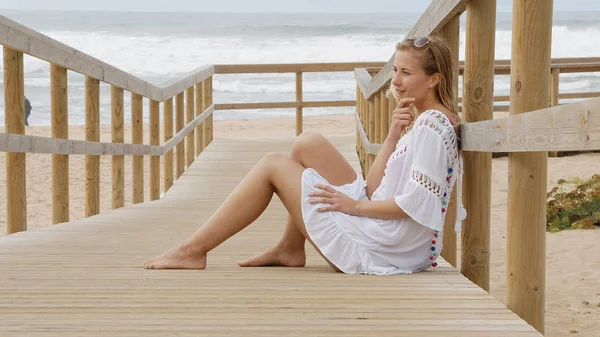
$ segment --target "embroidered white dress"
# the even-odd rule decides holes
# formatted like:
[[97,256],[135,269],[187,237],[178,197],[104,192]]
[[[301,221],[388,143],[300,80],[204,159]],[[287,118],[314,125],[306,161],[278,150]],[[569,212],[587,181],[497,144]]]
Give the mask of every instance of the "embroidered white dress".
[[[395,150],[389,157],[381,183],[371,196],[371,200],[394,200],[409,217],[390,220],[354,216],[339,212],[317,212],[324,204],[310,204],[308,194],[318,190],[314,186],[318,184],[326,184],[356,200],[368,200],[365,181],[359,173],[353,183],[340,186],[331,185],[313,169],[307,168],[302,174],[302,214],[309,236],[325,256],[343,272],[350,274],[369,274],[386,275],[417,272],[437,266],[436,260],[442,249],[443,230],[446,211],[452,189],[458,178],[459,190],[456,195],[461,196],[462,159],[459,155],[456,134],[450,121],[442,112],[430,110],[421,114],[416,120],[412,130],[400,139]],[[460,232],[460,225],[466,214],[459,196],[455,230]]]

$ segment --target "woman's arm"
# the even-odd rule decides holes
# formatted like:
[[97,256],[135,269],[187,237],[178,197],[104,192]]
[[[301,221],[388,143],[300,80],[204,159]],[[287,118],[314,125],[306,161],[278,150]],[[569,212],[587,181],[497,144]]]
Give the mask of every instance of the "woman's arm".
[[369,199],[373,193],[379,186],[383,177],[386,164],[389,157],[394,152],[397,141],[389,137],[383,143],[377,156],[370,169],[366,179],[367,187],[366,192]]
[[355,207],[355,211],[353,215],[364,217],[376,218],[383,219],[397,219],[406,218],[407,214],[398,206],[394,199],[390,199],[386,200],[381,200],[373,201],[367,200],[358,202]]

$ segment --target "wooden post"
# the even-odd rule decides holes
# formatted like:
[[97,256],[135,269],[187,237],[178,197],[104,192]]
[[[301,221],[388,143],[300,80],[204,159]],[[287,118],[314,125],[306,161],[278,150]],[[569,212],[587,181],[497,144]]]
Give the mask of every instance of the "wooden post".
[[[25,134],[24,115],[24,77],[23,54],[8,47],[3,47],[4,63],[5,126],[6,133],[19,134]],[[23,231],[27,230],[26,187],[26,158],[25,153],[12,153],[8,152],[6,156],[7,220],[7,234]]]
[[[454,229],[457,213],[457,182],[451,194],[450,201],[446,215],[444,228],[442,257],[452,266],[457,267],[457,234]],[[454,98],[454,111],[458,111],[458,95],[459,73],[459,65],[458,65],[460,41],[460,16],[458,15],[449,21],[441,32],[442,37],[445,39],[452,55],[453,66],[454,75],[452,81],[453,85],[452,90],[452,94]]]
[[[86,141],[100,142],[100,111],[99,107],[100,97],[100,87],[99,80],[86,76],[86,80],[85,84],[86,90],[85,102],[86,108]],[[100,156],[96,155],[86,155],[85,159],[86,173],[85,217],[93,216],[100,213]]]
[[[173,136],[173,98],[170,98],[164,102],[164,143],[168,142]],[[164,154],[164,194],[172,187],[173,183],[173,176],[174,172],[173,167],[173,149]]]
[[[375,132],[375,124],[376,126],[375,119],[376,112],[375,105],[375,96],[372,96],[368,101],[368,110],[367,114],[368,118],[368,131],[367,135],[370,143],[376,143]],[[370,153],[368,156],[368,173],[375,159],[376,155]]]
[[[194,120],[194,109],[195,105],[194,96],[194,88],[193,86],[185,90],[187,91],[185,92],[186,100],[186,126]],[[187,135],[185,139],[186,153],[186,167],[189,167],[194,161],[195,153],[195,134],[193,129],[192,132]]]
[[[180,132],[184,127],[184,93],[182,92],[176,95],[176,133]],[[176,147],[177,160],[176,171],[176,180],[184,173],[185,167],[185,159],[184,155],[185,151],[185,144],[182,140]]]
[[[209,79],[205,79],[203,82],[203,110],[205,110],[211,105],[210,101],[212,98],[212,87],[209,83]],[[210,144],[211,138],[210,139],[211,134],[212,126],[211,122],[208,117],[203,123],[203,149],[207,147]]]
[[[124,143],[124,130],[123,126],[124,122],[123,89],[113,85],[111,85],[111,94],[112,130],[112,143]],[[112,155],[112,209],[120,208],[124,206],[124,155]]]
[[374,107],[373,116],[374,117],[373,124],[374,124],[373,129],[374,127],[373,143],[380,143],[381,135],[381,97],[380,93],[375,93],[373,97],[374,101],[374,104],[373,109]]
[[296,104],[297,102],[296,111],[296,136],[300,135],[303,131],[303,109],[302,105],[303,99],[303,81],[302,72],[296,72]]
[[[143,98],[140,94],[131,93],[132,115],[132,144],[143,144]],[[144,158],[140,155],[133,155],[133,193],[132,198],[133,204],[142,203],[144,200]]]
[[[52,129],[52,137],[60,139],[68,139],[68,94],[67,69],[51,63],[51,101]],[[57,224],[69,221],[69,156],[60,154],[52,154],[52,223]]]
[[[551,106],[558,106],[559,104],[559,83],[560,68],[553,68],[551,72]],[[559,152],[555,151],[549,152],[549,157],[557,157],[559,156]]]
[[[526,153],[509,153],[508,229],[507,234],[507,307],[543,334],[545,329],[545,269],[546,247],[547,152],[530,152]],[[550,73],[551,55],[551,43],[553,8],[553,0],[515,0],[513,6],[513,29],[511,75],[511,115],[547,108],[550,103],[550,76],[544,74]]]
[[386,138],[389,131],[389,101],[386,95],[386,91],[388,90],[384,87],[380,93],[380,133],[379,144],[383,144]]
[[[209,87],[206,91],[207,106],[206,104],[204,109],[208,109],[212,104],[213,106],[213,80],[212,76],[208,78],[206,84]],[[212,141],[214,137],[213,132],[213,114],[212,114],[207,118],[208,124],[208,131],[209,143],[204,146],[207,146]]]
[[[201,82],[196,84],[195,89],[195,101],[196,117],[200,116],[205,110],[203,103],[203,82]],[[203,149],[203,125],[201,124],[196,127],[195,132],[195,144],[196,156],[200,155]]]
[[[359,164],[361,165],[361,169],[364,170],[362,159],[362,143],[359,130],[359,126],[357,122],[356,124],[356,129],[357,127],[356,134],[356,144],[357,144],[356,148],[357,154],[359,158]],[[356,111],[359,116],[361,115],[361,100],[362,94],[360,88],[357,83],[356,88]]]
[[[154,100],[150,100],[150,145],[159,146],[160,144],[160,109],[159,102]],[[160,198],[160,156],[150,156],[150,200],[152,201]]]
[[[473,152],[464,152],[464,203],[468,216],[462,229],[461,252],[461,273],[484,290],[489,291],[490,227],[491,197],[491,153]],[[496,0],[475,0],[467,3],[467,22],[466,45],[463,97],[463,114],[465,122],[474,122],[493,119],[493,107],[494,95],[493,91],[496,17]]]

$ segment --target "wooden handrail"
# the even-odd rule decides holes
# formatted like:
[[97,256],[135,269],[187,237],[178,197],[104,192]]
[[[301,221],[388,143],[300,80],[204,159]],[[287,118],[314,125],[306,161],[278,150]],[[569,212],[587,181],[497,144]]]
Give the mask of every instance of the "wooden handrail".
[[348,62],[344,63],[308,63],[286,64],[242,64],[220,65],[214,65],[214,74],[247,74],[251,73],[255,74],[264,73],[291,73],[326,72],[346,72],[353,71],[357,68],[369,68],[371,67],[380,68],[386,63],[382,62]]

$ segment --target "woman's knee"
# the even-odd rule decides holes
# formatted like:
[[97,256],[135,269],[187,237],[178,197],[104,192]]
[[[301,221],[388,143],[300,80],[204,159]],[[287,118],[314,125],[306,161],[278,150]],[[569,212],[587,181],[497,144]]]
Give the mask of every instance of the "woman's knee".
[[294,142],[291,150],[291,154],[292,158],[296,159],[300,158],[302,154],[313,149],[323,143],[327,141],[325,137],[319,133],[310,131],[306,131],[299,135]]

